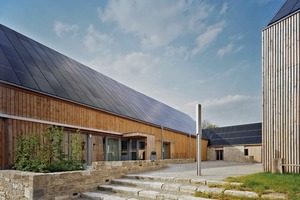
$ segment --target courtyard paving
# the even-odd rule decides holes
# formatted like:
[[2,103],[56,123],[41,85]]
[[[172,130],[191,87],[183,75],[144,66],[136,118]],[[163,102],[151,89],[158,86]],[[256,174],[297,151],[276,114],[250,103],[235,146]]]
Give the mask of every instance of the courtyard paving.
[[146,172],[142,173],[139,173],[139,175],[147,175],[165,177],[191,178],[196,178],[210,180],[215,180],[220,181],[228,177],[232,177],[263,172],[263,168],[262,163],[242,163],[222,161],[202,161],[201,164],[201,176],[197,176],[197,163],[179,164],[169,164],[167,168],[159,170]]

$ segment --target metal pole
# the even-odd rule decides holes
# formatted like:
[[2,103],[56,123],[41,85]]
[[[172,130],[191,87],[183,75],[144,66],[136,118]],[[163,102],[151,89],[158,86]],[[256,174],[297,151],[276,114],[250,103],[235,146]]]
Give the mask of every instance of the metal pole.
[[202,135],[201,118],[201,104],[197,104],[196,107],[196,125],[197,141],[197,175],[200,176],[201,176],[201,141]]
[[164,154],[163,145],[163,137],[164,129],[162,125],[161,128],[161,158],[163,161],[164,157],[163,152]]

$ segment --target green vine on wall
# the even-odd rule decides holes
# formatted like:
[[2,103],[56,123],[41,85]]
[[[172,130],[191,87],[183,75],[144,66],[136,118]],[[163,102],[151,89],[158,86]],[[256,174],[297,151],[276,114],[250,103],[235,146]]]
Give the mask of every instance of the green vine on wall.
[[14,169],[23,171],[44,172],[51,172],[64,171],[79,170],[83,169],[83,163],[81,159],[82,152],[81,141],[81,134],[79,130],[75,134],[71,134],[71,139],[72,141],[69,147],[66,147],[71,149],[71,155],[68,156],[64,151],[63,140],[63,128],[59,128],[55,126],[49,126],[40,134],[31,134],[27,136],[21,136],[17,137],[16,144],[14,164]]

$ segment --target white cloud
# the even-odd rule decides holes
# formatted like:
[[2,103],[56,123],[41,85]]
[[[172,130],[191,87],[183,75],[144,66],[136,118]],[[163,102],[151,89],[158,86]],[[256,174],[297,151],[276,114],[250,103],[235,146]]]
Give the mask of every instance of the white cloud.
[[224,47],[219,49],[217,53],[219,57],[222,57],[227,54],[234,54],[240,51],[241,49],[242,51],[243,46],[235,47],[235,46],[232,42],[230,43]]
[[238,35],[233,35],[228,38],[231,40],[240,40],[244,38],[244,35],[240,34],[236,34]]
[[124,74],[133,74],[137,76],[140,75],[149,75],[148,73],[149,71],[153,71],[159,66],[157,66],[159,62],[159,58],[155,58],[150,55],[150,54],[139,52],[134,52],[121,57],[120,57],[112,64],[112,68],[119,73]]
[[115,22],[125,33],[133,33],[141,39],[141,43],[144,48],[155,48],[167,45],[188,31],[194,32],[194,31],[203,26],[201,20],[207,18],[212,11],[212,7],[203,3],[194,5],[192,1],[178,1],[174,2],[166,1],[156,1],[154,4],[152,1],[132,0],[113,0],[108,2],[108,4],[104,11],[98,7],[98,12],[100,19],[104,22]]
[[233,43],[230,43],[224,47],[220,49],[219,49],[217,53],[218,53],[219,57],[223,57],[225,54],[228,54],[232,52],[233,50]]
[[227,95],[229,96],[226,96],[219,98],[212,99],[208,99],[202,102],[203,106],[207,107],[222,106],[228,105],[231,104],[235,104],[239,102],[243,102],[251,100],[256,99],[256,97],[247,96],[239,95]]
[[241,34],[236,34],[238,35],[233,35],[229,37],[230,43],[229,43],[225,46],[221,48],[217,51],[218,56],[222,58],[224,56],[228,54],[234,54],[238,52],[243,49],[243,48],[242,44],[241,46],[236,46],[235,43],[239,40],[243,39],[244,36]]
[[206,49],[215,41],[224,28],[225,27],[225,23],[223,22],[219,22],[219,23],[209,26],[206,31],[202,33],[197,37],[196,42],[196,46],[192,51],[191,55],[193,56],[204,51]]
[[76,34],[76,33],[79,28],[79,26],[74,24],[72,25],[67,24],[60,21],[55,21],[54,24],[53,30],[57,36],[61,37],[62,36],[66,33],[71,32],[75,34]]
[[220,9],[220,14],[223,15],[227,12],[228,8],[228,4],[225,2],[222,6],[221,11]]
[[184,105],[183,110],[195,119],[195,105],[201,103],[202,107],[202,119],[208,120],[210,122],[219,126],[224,126],[241,124],[261,121],[261,97],[250,96],[238,95],[229,95],[218,98],[214,98],[208,99],[201,101],[196,101],[190,102]]
[[176,47],[169,45],[171,46],[167,46],[165,49],[164,55],[170,57],[185,57],[188,53],[188,48],[186,46],[182,46]]
[[132,76],[139,77],[147,76],[148,77],[150,73],[158,75],[159,73],[159,67],[161,64],[160,58],[156,58],[147,53],[137,52],[133,52],[125,55],[109,55],[105,57],[98,57],[93,60],[85,62],[88,66],[91,66],[99,71],[107,74],[111,74],[115,76],[116,80],[122,80]]
[[87,33],[84,38],[83,41],[85,46],[88,50],[90,52],[99,52],[104,53],[108,51],[109,47],[114,41],[114,39],[110,36],[104,33],[103,33],[96,31],[93,25],[89,25],[88,30],[87,28]]

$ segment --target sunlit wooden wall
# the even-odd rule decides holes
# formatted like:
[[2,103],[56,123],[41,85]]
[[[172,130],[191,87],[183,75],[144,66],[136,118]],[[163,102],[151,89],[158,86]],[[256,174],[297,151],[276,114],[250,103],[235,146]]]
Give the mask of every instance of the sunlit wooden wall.
[[[15,116],[64,124],[83,127],[105,131],[124,133],[132,133],[136,132],[154,135],[156,139],[156,149],[159,160],[161,157],[161,141],[162,129],[161,127],[148,124],[118,116],[98,110],[90,108],[77,104],[52,97],[40,94],[19,88],[0,83],[0,114]],[[21,133],[28,134],[40,131],[45,128],[45,124],[30,122],[26,122],[26,120],[13,120],[0,117],[0,169],[7,165],[7,161],[5,161],[9,154],[9,164],[11,164],[13,159],[13,150],[15,145],[14,140]],[[171,130],[165,128],[163,131],[163,141],[170,142],[173,146],[170,153],[174,155],[183,155],[187,158],[191,157],[196,159],[196,138]],[[91,134],[103,134],[100,132],[94,132]],[[5,126],[8,126],[7,130],[5,130]],[[8,138],[9,142],[4,141]],[[89,133],[89,131],[84,131],[85,133]]]
[[284,168],[284,172],[294,172],[299,173],[300,163],[300,152],[299,147],[300,143],[299,126],[300,122],[299,118],[300,112],[299,113],[300,76],[299,55],[300,57],[299,44],[300,33],[299,28],[300,23],[299,18],[299,12],[272,25],[263,30],[262,36],[263,50],[263,125],[263,161],[265,171],[271,171],[273,158],[283,158]]

